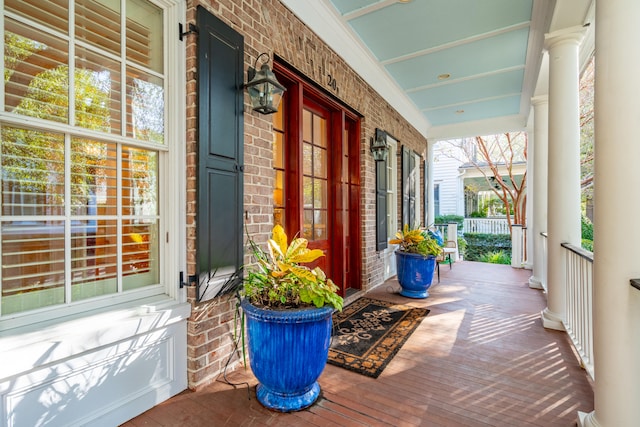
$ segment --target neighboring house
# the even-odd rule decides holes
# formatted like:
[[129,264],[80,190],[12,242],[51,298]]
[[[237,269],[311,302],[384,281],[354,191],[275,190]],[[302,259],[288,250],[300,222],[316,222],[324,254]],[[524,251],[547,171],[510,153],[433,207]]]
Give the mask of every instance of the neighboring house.
[[[474,213],[490,206],[488,210],[488,217],[505,217],[500,212],[500,207],[502,203],[491,189],[490,185],[484,175],[489,176],[491,181],[492,171],[485,165],[482,170],[470,163],[462,160],[465,156],[462,150],[444,141],[440,141],[435,144],[434,151],[433,176],[434,184],[438,189],[434,196],[436,205],[439,209],[435,216],[451,214],[469,217]],[[517,162],[512,165],[515,180],[522,179],[526,170],[526,162]],[[499,169],[503,174],[505,181],[508,174],[504,165],[499,165]]]

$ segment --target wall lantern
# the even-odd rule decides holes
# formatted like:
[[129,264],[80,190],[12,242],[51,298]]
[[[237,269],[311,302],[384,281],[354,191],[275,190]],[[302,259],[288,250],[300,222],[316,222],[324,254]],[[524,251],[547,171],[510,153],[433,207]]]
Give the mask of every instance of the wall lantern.
[[[269,55],[265,52],[260,54],[256,59],[253,67],[248,67],[247,74],[248,81],[245,85],[253,106],[253,110],[265,114],[271,114],[278,111],[278,107],[285,89],[277,80],[274,74],[267,63],[269,59]],[[262,65],[259,71],[256,71],[257,61],[264,56],[268,58]]]
[[373,157],[375,161],[386,161],[388,154],[387,133],[379,129],[376,129],[375,134],[375,138],[371,138],[370,149],[372,153]]

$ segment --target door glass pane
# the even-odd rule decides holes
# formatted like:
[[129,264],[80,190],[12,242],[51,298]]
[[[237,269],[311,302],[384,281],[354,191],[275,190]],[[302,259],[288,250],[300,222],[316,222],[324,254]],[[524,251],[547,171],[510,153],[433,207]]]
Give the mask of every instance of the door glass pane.
[[65,294],[64,289],[65,278],[64,263],[64,222],[53,220],[51,221],[23,221],[3,222],[1,228],[2,260],[2,311],[3,315],[64,303]]
[[313,120],[313,140],[314,144],[323,147],[327,147],[327,140],[326,119],[323,118],[317,115],[314,115]]
[[5,86],[5,111],[60,122],[68,122],[68,88],[69,84],[68,69],[68,42],[62,40],[10,19],[5,19],[5,70],[4,74]]
[[314,237],[313,235],[314,240],[323,240],[327,239],[327,212],[324,210],[314,210]]
[[313,149],[312,145],[307,143],[303,143],[303,174],[308,175],[313,175]]
[[313,178],[309,177],[303,177],[303,202],[305,208],[313,208],[313,202],[314,198],[313,193]]
[[283,140],[284,134],[277,132],[274,135],[274,144],[273,149],[274,157],[274,161],[273,168],[284,169],[284,151]]
[[314,185],[313,183],[314,191],[314,208],[327,208],[327,181],[319,179],[314,179]]
[[313,215],[314,211],[311,209],[304,209],[303,216],[303,237],[310,241],[313,240]]
[[284,206],[284,172],[277,170],[275,177],[274,200],[274,205],[278,207]]
[[77,47],[76,54],[75,89],[76,93],[75,114],[75,125],[89,129],[120,134],[121,130],[121,75],[119,62],[109,59],[104,56],[93,53],[85,49]]
[[312,140],[312,123],[311,112],[307,110],[303,110],[303,140],[307,142],[311,142]]
[[327,150],[323,148],[314,147],[313,152],[313,175],[317,177],[323,178],[327,178]]
[[28,129],[24,129],[5,126],[1,131],[2,139],[1,146],[2,171],[1,175],[2,193],[2,215],[13,216],[38,215],[64,215],[64,184],[65,180],[64,163],[64,135],[49,133]]

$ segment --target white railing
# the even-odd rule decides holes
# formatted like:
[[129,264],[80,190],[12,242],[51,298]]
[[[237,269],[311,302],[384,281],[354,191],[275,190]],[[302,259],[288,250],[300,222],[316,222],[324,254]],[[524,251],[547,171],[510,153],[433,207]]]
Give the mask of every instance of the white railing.
[[502,234],[510,234],[509,227],[506,218],[464,218],[464,233]]
[[563,323],[568,334],[572,341],[574,346],[580,357],[583,366],[593,380],[595,379],[593,345],[593,323],[592,319],[593,307],[593,253],[578,247],[563,242],[566,270],[566,319]]
[[515,268],[523,268],[527,260],[527,228],[520,225],[516,224],[512,225],[511,240],[512,251],[511,256],[511,266]]
[[548,241],[548,237],[546,232],[540,233],[542,244],[542,260],[536,260],[533,262],[541,262],[541,275],[540,279],[543,290],[546,292],[548,291],[547,286],[547,262],[546,262],[548,254],[547,247]]

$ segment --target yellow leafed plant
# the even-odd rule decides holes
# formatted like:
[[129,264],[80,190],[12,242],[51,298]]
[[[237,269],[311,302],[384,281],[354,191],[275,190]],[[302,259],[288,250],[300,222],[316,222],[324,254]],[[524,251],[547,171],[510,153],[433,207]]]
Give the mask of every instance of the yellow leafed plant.
[[272,235],[267,244],[268,252],[264,251],[249,238],[249,243],[256,261],[257,268],[249,271],[243,287],[243,296],[256,305],[274,308],[289,308],[313,305],[320,307],[328,304],[340,310],[344,300],[337,294],[338,288],[325,274],[319,267],[312,269],[302,264],[310,263],[324,255],[323,251],[316,249],[309,249],[307,239],[301,238],[294,238],[289,245],[286,233],[280,225],[276,225],[272,231]]
[[388,240],[390,244],[399,244],[399,250],[404,252],[421,254],[425,256],[430,255],[437,256],[442,250],[435,239],[429,236],[425,230],[418,228],[410,229],[407,223],[404,228],[396,233],[395,239]]

